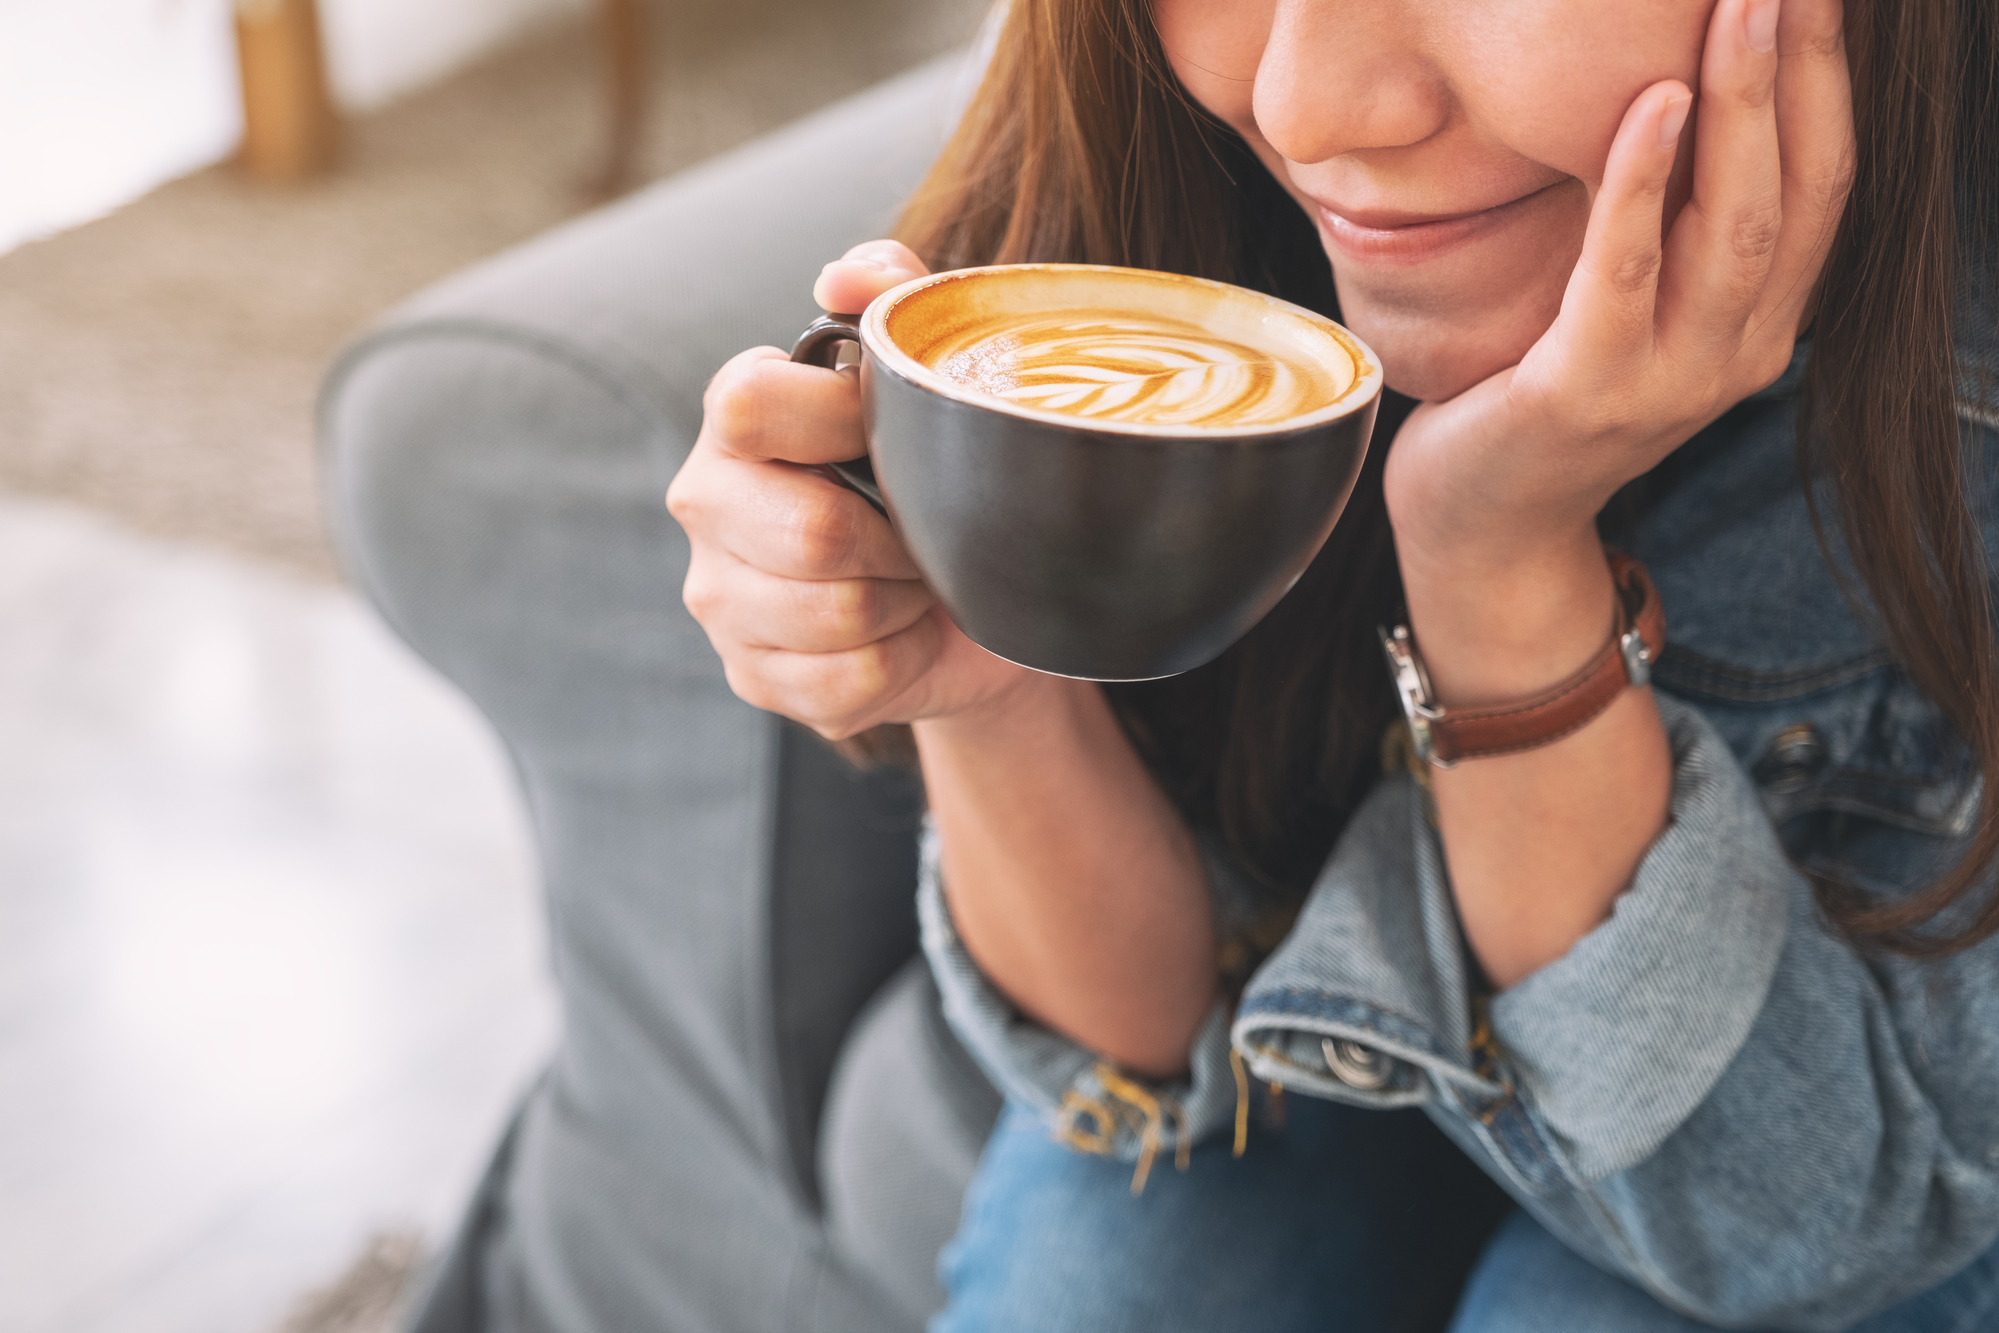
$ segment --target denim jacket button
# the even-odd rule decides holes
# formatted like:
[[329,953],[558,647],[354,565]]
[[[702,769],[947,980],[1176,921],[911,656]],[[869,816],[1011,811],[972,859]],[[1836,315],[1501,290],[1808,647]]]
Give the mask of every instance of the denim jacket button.
[[1826,761],[1829,751],[1824,737],[1817,727],[1808,723],[1798,723],[1785,728],[1772,739],[1754,766],[1754,778],[1768,791],[1774,794],[1791,794],[1806,787]]
[[1389,1083],[1393,1068],[1391,1060],[1375,1049],[1347,1039],[1327,1037],[1322,1040],[1322,1051],[1332,1074],[1342,1082],[1359,1090],[1374,1091],[1382,1089]]

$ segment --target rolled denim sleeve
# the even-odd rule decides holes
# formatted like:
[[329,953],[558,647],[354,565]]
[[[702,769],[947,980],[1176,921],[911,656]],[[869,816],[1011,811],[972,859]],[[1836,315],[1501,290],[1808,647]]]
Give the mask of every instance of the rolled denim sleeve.
[[1787,935],[1794,872],[1733,754],[1695,710],[1661,695],[1675,762],[1669,826],[1650,849],[1607,920],[1566,953],[1492,999],[1491,1029],[1520,1088],[1580,1181],[1598,1181],[1645,1160],[1691,1115],[1744,1044],[1768,991]]
[[[1098,1150],[1125,1160],[1137,1160],[1145,1150],[1144,1118],[1123,1112],[1138,1109],[1116,1095],[1105,1076],[1162,1101],[1168,1112],[1158,1120],[1154,1151],[1171,1153],[1233,1121],[1238,1093],[1230,1058],[1227,1006],[1218,999],[1197,1032],[1190,1048],[1188,1077],[1169,1083],[1131,1079],[1091,1050],[1022,1014],[982,972],[959,938],[943,892],[938,840],[934,827],[926,824],[921,851],[918,905],[922,945],[940,990],[945,1018],[975,1060],[1009,1100],[1039,1110],[1052,1126],[1070,1121],[1084,1108],[1083,1131],[1102,1138]],[[1211,884],[1217,868],[1210,862]]]
[[[1659,702],[1675,755],[1671,818],[1605,921],[1565,955],[1490,1001],[1488,1031],[1481,1034],[1439,842],[1420,794],[1408,779],[1386,781],[1349,828],[1289,941],[1251,983],[1234,1030],[1258,1072],[1335,1098],[1382,1106],[1449,1097],[1491,1135],[1526,1189],[1599,1181],[1648,1157],[1686,1120],[1739,1050],[1764,1000],[1788,929],[1791,870],[1730,750],[1694,710],[1663,696]],[[1389,1068],[1358,1080],[1328,1039],[1389,1057]]]
[[[1832,1331],[1944,1280],[1999,1240],[1999,969],[1990,946],[1931,966],[1864,957],[1822,923],[1810,886],[1788,862],[1733,751],[1700,711],[1659,695],[1675,758],[1671,819],[1607,919],[1562,957],[1490,1001],[1484,1030],[1436,836],[1412,781],[1385,781],[1346,833],[1289,940],[1251,982],[1233,1032],[1256,1072],[1302,1089],[1370,1104],[1417,1103],[1567,1244],[1703,1324]],[[1388,1061],[1359,1081],[1328,1045],[1337,1039]]]

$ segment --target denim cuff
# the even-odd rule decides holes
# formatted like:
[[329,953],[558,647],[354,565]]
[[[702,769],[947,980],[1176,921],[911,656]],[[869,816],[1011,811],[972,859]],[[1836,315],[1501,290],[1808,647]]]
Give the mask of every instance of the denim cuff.
[[1490,1031],[1480,1031],[1465,950],[1437,836],[1418,788],[1405,777],[1386,778],[1352,819],[1288,940],[1249,984],[1232,1036],[1258,1076],[1329,1098],[1378,1107],[1436,1102],[1530,1193],[1601,1180],[1648,1157],[1697,1107],[1746,1038],[1763,1003],[1785,938],[1791,870],[1750,786],[1723,739],[1694,708],[1658,696],[1674,755],[1672,820],[1604,921],[1564,956],[1489,1001]]
[[922,945],[939,988],[945,1018],[975,1060],[1009,1101],[1029,1106],[1041,1114],[1059,1138],[1080,1149],[1148,1165],[1156,1154],[1171,1156],[1235,1120],[1239,1086],[1230,1059],[1227,1004],[1218,999],[1194,1037],[1189,1054],[1189,1077],[1173,1082],[1135,1079],[1087,1048],[1023,1015],[981,971],[960,940],[943,893],[938,836],[927,819],[921,847],[918,905]]
[[1494,1034],[1534,1113],[1564,1146],[1574,1171],[1585,1181],[1599,1180],[1646,1159],[1699,1105],[1745,1041],[1763,1005],[1785,940],[1793,872],[1744,772],[1721,737],[1695,709],[1661,694],[1657,700],[1675,756],[1670,824],[1640,863],[1630,887],[1614,902],[1611,916],[1564,955],[1494,998],[1490,1007]]
[[[1251,980],[1232,1022],[1219,1002],[1193,1041],[1187,1081],[1143,1087],[1178,1111],[1152,1132],[1154,1150],[1201,1138],[1228,1123],[1239,1102],[1230,1039],[1259,1079],[1375,1109],[1438,1103],[1529,1193],[1598,1181],[1646,1159],[1699,1105],[1743,1043],[1762,1006],[1784,944],[1792,873],[1749,783],[1723,739],[1695,709],[1661,694],[1657,700],[1675,756],[1671,820],[1605,921],[1560,958],[1489,1001],[1490,1031],[1480,1031],[1469,968],[1438,840],[1421,793],[1406,776],[1383,780],[1352,818],[1287,940]],[[952,1026],[1006,1096],[1073,1127],[1078,1106],[1088,1108],[1098,1149],[1130,1160],[1145,1153],[1145,1128],[1117,1110],[1120,1073],[1083,1047],[1021,1015],[980,972],[958,939],[943,899],[935,830],[926,830],[919,901],[924,943]]]
[[1422,792],[1407,775],[1381,780],[1355,813],[1328,860],[1289,937],[1248,983],[1232,1037],[1258,1077],[1322,1097],[1379,1109],[1420,1104],[1444,1095],[1481,1107],[1502,1100],[1507,1089],[1476,1057],[1462,938]]

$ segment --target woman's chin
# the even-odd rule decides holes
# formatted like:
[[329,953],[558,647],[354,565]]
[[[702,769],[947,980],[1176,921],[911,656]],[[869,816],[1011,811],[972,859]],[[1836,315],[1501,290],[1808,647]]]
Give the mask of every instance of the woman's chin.
[[1418,289],[1377,292],[1338,273],[1343,321],[1382,358],[1385,382],[1390,389],[1422,402],[1449,399],[1519,362],[1559,314],[1565,274],[1553,275],[1559,279],[1494,294],[1461,289],[1454,299]]
[[1475,330],[1442,331],[1429,321],[1378,320],[1359,312],[1342,320],[1382,359],[1385,383],[1391,390],[1420,401],[1439,401],[1452,398],[1496,374],[1517,364],[1544,329],[1496,329],[1482,339]]
[[1517,363],[1519,356],[1506,357],[1502,355],[1468,358],[1452,349],[1388,350],[1362,332],[1361,337],[1382,356],[1385,385],[1393,391],[1419,401],[1440,401],[1453,398],[1495,374]]

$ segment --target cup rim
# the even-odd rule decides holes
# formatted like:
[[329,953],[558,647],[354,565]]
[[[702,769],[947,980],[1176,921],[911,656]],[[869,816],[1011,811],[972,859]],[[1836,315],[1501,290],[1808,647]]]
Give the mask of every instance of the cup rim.
[[[1379,355],[1345,326],[1317,312],[1249,288],[1205,278],[1123,266],[1065,263],[1027,263],[974,266],[923,275],[883,292],[870,303],[860,318],[860,332],[868,352],[902,378],[947,398],[994,412],[1077,431],[1159,439],[1235,440],[1288,435],[1335,421],[1361,410],[1378,397],[1384,384]],[[1031,270],[1158,276],[1248,295],[1327,329],[1355,352],[1356,376],[1343,394],[1321,408],[1279,422],[1237,426],[1211,426],[1192,424],[1153,424],[1091,418],[1028,406],[969,388],[924,364],[897,346],[886,330],[887,315],[901,301],[919,290],[946,281],[959,281],[994,273]]]

